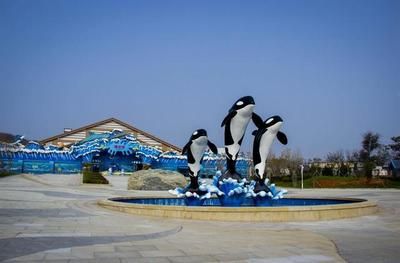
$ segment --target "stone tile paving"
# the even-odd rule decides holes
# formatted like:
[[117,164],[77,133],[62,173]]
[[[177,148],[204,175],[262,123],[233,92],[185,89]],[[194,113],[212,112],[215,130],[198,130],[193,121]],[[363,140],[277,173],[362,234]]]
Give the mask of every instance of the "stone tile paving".
[[11,262],[173,262],[345,262],[398,262],[399,257],[398,246],[400,239],[399,213],[400,205],[398,201],[400,191],[392,190],[326,190],[308,191],[290,190],[293,195],[300,194],[310,196],[344,196],[365,197],[370,196],[372,200],[378,200],[381,208],[380,214],[360,218],[320,222],[286,223],[249,223],[196,221],[143,217],[106,210],[96,205],[96,200],[119,195],[166,195],[166,192],[143,192],[122,190],[120,181],[116,190],[110,187],[65,186],[53,186],[28,179],[24,176],[14,176],[0,179],[0,261]]
[[[377,202],[379,206],[379,211],[377,214],[358,218],[347,219],[321,222],[303,223],[290,223],[291,226],[313,231],[321,234],[334,241],[341,256],[350,262],[400,262],[400,191],[396,189],[368,189],[352,190],[348,189],[338,190],[331,189],[325,191],[324,195],[337,196],[342,196],[368,199]],[[322,194],[322,190],[316,191],[306,190],[301,194],[311,196],[317,196]]]
[[[57,217],[61,218],[70,217],[82,217],[89,216],[89,214],[76,210],[68,208],[51,209],[19,209],[1,208],[0,211],[0,217],[42,217],[46,218],[51,217]],[[35,224],[26,224],[26,226],[35,226]],[[22,225],[24,224],[19,224]]]

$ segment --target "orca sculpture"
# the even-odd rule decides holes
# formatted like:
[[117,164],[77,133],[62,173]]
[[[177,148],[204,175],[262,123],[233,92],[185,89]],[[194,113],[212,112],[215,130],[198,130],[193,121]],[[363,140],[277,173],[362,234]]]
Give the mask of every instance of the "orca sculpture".
[[213,153],[217,154],[217,147],[211,142],[208,139],[206,130],[202,129],[197,129],[199,130],[194,131],[190,138],[189,142],[183,147],[182,153],[187,155],[189,171],[191,181],[189,187],[188,185],[187,191],[194,193],[202,194],[202,191],[199,190],[198,178],[198,174],[200,170],[203,154],[208,146]]
[[266,165],[266,161],[270,151],[272,143],[276,136],[282,144],[286,145],[288,141],[286,135],[282,132],[279,131],[283,123],[282,117],[278,116],[272,116],[264,122],[255,121],[258,130],[253,131],[253,135],[255,136],[253,146],[253,161],[257,180],[254,192],[257,193],[261,191],[269,192],[269,189],[265,182],[264,174]]
[[239,181],[241,179],[240,175],[236,173],[236,169],[235,167],[237,158],[243,139],[244,135],[250,119],[252,119],[254,123],[262,123],[262,118],[253,112],[255,105],[253,97],[249,96],[245,96],[236,101],[230,109],[228,114],[222,122],[221,127],[225,127],[224,136],[225,150],[227,157],[227,170],[225,174],[220,177],[220,180],[231,178]]

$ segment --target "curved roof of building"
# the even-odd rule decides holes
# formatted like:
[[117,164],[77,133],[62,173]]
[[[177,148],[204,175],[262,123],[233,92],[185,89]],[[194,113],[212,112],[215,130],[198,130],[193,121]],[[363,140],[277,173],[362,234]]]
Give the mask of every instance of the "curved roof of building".
[[[41,141],[42,144],[46,144],[54,141],[73,136],[79,133],[83,133],[92,129],[103,126],[109,123],[114,123],[119,125],[132,132],[136,133],[135,135],[140,142],[146,144],[150,143],[151,147],[156,145],[151,145],[152,142],[157,143],[173,150],[180,152],[182,149],[157,137],[149,133],[139,129],[124,122],[115,118],[110,118],[102,121],[97,122],[75,129],[53,136],[42,140]],[[79,138],[74,143],[83,139],[84,138]]]

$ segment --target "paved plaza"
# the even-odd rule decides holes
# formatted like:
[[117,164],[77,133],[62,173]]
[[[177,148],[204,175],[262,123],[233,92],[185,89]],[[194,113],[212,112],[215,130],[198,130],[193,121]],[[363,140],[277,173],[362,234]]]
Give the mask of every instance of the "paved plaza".
[[335,190],[297,190],[289,189],[290,196],[346,197],[365,198],[378,202],[379,212],[373,215],[350,219],[314,222],[263,223],[217,222],[170,219],[140,216],[112,211],[100,207],[96,204],[97,200],[120,196],[164,196],[169,194],[162,192],[126,191],[126,177],[109,178],[114,186],[97,186],[77,185],[75,179],[55,175],[51,178],[42,176],[17,175],[0,179],[0,261],[9,262],[191,262],[400,262],[400,190],[374,190],[370,189],[352,190],[347,189]]

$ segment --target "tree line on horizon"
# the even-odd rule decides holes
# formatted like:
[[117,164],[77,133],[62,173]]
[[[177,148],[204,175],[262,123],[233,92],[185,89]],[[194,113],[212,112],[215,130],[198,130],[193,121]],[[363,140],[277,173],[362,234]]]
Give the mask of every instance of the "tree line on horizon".
[[[333,176],[364,176],[371,179],[373,169],[377,166],[384,166],[388,164],[391,159],[400,159],[400,136],[395,136],[391,138],[391,143],[386,145],[381,142],[381,136],[377,133],[369,131],[362,135],[361,148],[357,150],[347,151],[340,150],[328,153],[324,159],[320,158],[304,159],[299,151],[293,151],[288,148],[284,149],[279,156],[271,153],[267,161],[267,175],[270,179],[273,176],[289,176],[295,181],[300,174],[300,167],[304,164],[304,176],[309,177],[314,175]],[[324,167],[317,165],[323,162],[325,163]]]

